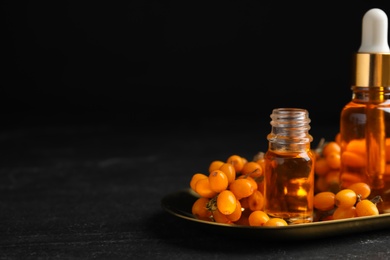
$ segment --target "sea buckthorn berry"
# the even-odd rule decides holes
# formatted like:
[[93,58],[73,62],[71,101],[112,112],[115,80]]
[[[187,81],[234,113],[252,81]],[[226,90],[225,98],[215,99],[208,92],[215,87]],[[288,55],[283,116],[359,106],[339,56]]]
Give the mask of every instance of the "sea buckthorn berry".
[[241,199],[247,197],[248,197],[253,193],[255,189],[253,186],[252,180],[251,180],[248,178],[237,178],[236,180],[232,182],[229,186],[230,191],[232,191],[237,198],[237,199]]
[[226,175],[228,179],[228,183],[230,184],[232,182],[236,179],[236,171],[233,165],[229,163],[224,163],[220,166],[219,170],[223,171]]
[[327,211],[333,209],[335,206],[335,195],[333,192],[327,191],[323,191],[325,192],[322,192],[315,194],[313,200],[313,207],[321,211]]
[[348,188],[352,190],[357,194],[359,195],[361,200],[365,199],[369,196],[371,192],[371,188],[370,187],[367,183],[361,182],[357,182],[348,186]]
[[332,214],[334,220],[345,219],[349,218],[353,218],[357,216],[356,212],[356,208],[353,206],[350,207],[338,208],[333,212],[333,216]]
[[366,161],[363,155],[356,153],[348,151],[344,151],[341,155],[341,159],[346,166],[361,168],[366,166]]
[[207,208],[208,202],[209,204],[210,199],[203,197],[199,197],[194,203],[192,207],[192,214],[198,219],[202,220],[211,221],[212,212]]
[[330,167],[327,161],[324,157],[319,157],[315,162],[315,166],[314,164],[315,169],[315,173],[319,176],[323,176],[327,174],[330,170]]
[[340,181],[343,187],[348,187],[354,183],[364,182],[363,181],[363,176],[360,175],[360,174],[349,172],[344,172],[340,177]]
[[245,161],[241,156],[237,155],[230,155],[226,161],[226,162],[232,164],[234,167],[236,171],[236,173],[240,173],[244,165]]
[[240,175],[237,179],[247,179],[251,183],[254,190],[257,190],[258,186],[258,184],[255,180],[255,179],[249,176],[244,175]]
[[259,210],[258,210],[251,212],[248,218],[248,222],[250,226],[262,226],[270,219],[268,215],[263,211]]
[[353,139],[348,143],[346,147],[346,151],[354,153],[360,155],[364,157],[366,154],[366,143],[365,139]]
[[341,159],[340,152],[329,152],[325,158],[327,163],[331,169],[339,169],[341,165]]
[[218,160],[214,160],[216,161],[213,161],[210,163],[208,171],[209,173],[220,168],[225,162]]
[[358,217],[367,216],[372,216],[379,215],[379,211],[375,203],[367,199],[363,199],[356,204],[356,212]]
[[230,220],[230,221],[235,222],[239,220],[241,218],[242,214],[242,208],[241,204],[239,200],[237,200],[236,203],[236,207],[235,211],[231,214],[225,216]]
[[330,153],[336,153],[340,154],[341,148],[339,144],[335,141],[333,141],[326,143],[323,147],[322,152],[322,156],[326,158]]
[[224,190],[218,194],[217,201],[217,207],[220,212],[225,215],[229,215],[233,213],[236,209],[237,203],[237,199],[233,193],[234,192],[232,192],[228,190]]
[[193,175],[190,181],[190,185],[191,189],[195,191],[195,186],[197,181],[201,179],[208,178],[208,176],[202,173],[197,173],[193,174]]
[[249,177],[255,178],[259,177],[263,175],[263,170],[260,164],[254,161],[249,161],[251,162],[247,162],[243,167],[241,171],[241,174],[244,175],[251,176]]
[[355,205],[357,201],[357,195],[353,190],[349,189],[343,189],[336,193],[335,198],[335,205],[339,208],[349,208]]
[[202,197],[211,198],[215,197],[218,193],[212,190],[210,186],[209,180],[208,176],[207,178],[203,178],[197,181],[195,186],[195,190],[194,191],[200,195]]
[[264,199],[265,201],[263,194],[259,190],[255,190],[248,198],[247,196],[248,205],[250,210],[254,211],[259,210],[263,210],[264,208]]
[[271,218],[262,226],[288,226],[288,224],[284,219],[280,218]]
[[224,172],[220,170],[215,170],[211,172],[208,177],[209,179],[210,189],[215,192],[218,193],[219,193],[227,189],[228,185],[228,178]]
[[226,215],[222,213],[217,209],[213,211],[212,210],[212,215],[214,222],[218,223],[227,224],[232,224],[233,222],[229,219],[228,219]]

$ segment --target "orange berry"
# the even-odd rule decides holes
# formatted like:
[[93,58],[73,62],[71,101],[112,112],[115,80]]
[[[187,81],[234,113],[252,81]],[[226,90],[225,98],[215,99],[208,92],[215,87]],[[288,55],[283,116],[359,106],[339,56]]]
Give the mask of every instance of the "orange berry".
[[241,217],[242,213],[242,208],[241,204],[239,200],[237,200],[236,203],[236,208],[234,212],[228,215],[226,215],[227,218],[233,222],[234,222],[238,221]]
[[340,145],[335,141],[331,141],[331,142],[326,143],[323,148],[322,152],[322,156],[326,158],[329,154],[333,152],[340,153],[341,149]]
[[355,205],[357,201],[357,196],[355,192],[353,190],[349,189],[343,189],[336,193],[335,198],[335,205],[339,208],[349,208]]
[[195,186],[198,180],[205,178],[208,178],[208,176],[202,173],[195,173],[192,177],[190,181],[190,185],[191,189],[195,191]]
[[347,145],[345,150],[349,152],[350,152],[363,156],[367,155],[366,154],[366,143],[365,139],[353,139],[355,140],[351,140]]
[[318,176],[322,176],[327,174],[330,170],[330,167],[325,157],[319,157],[315,162],[315,172]]
[[227,189],[228,185],[228,178],[224,172],[220,170],[215,170],[211,172],[208,177],[209,179],[210,189],[215,192],[218,193],[219,193]]
[[315,194],[313,200],[313,207],[321,211],[327,211],[333,209],[335,206],[335,195],[333,192],[327,191],[323,191],[325,192],[322,192]]
[[237,198],[237,199],[241,199],[247,197],[248,197],[253,193],[255,189],[252,182],[249,178],[237,178],[236,180],[232,182],[229,186],[230,191],[232,191]]
[[241,174],[244,175],[251,176],[252,178],[256,178],[262,176],[263,174],[263,170],[260,164],[254,161],[250,161],[252,162],[247,162],[243,167],[241,171]]
[[263,225],[266,226],[288,226],[288,224],[284,219],[280,218],[271,218]]
[[367,183],[361,182],[357,182],[348,186],[349,189],[353,190],[356,194],[360,195],[360,199],[362,200],[367,198],[370,194],[371,193],[371,189],[369,185]]
[[363,181],[363,176],[360,175],[360,174],[349,172],[343,172],[340,176],[340,181],[342,185],[342,187],[348,187],[354,183],[364,182]]
[[336,209],[332,215],[334,220],[342,219],[353,218],[357,216],[356,213],[356,208],[353,206],[349,207],[342,208],[336,208]]
[[210,199],[203,197],[199,197],[194,203],[192,207],[192,213],[197,219],[209,221],[211,220],[212,211],[208,210],[207,205],[209,203]]
[[268,222],[270,218],[269,217],[265,212],[260,210],[256,210],[256,211],[251,212],[248,218],[249,225],[252,226],[262,226],[267,222]]
[[213,161],[210,163],[208,171],[209,173],[213,171],[214,170],[219,169],[225,162],[218,160],[214,160],[216,161]]
[[225,215],[229,215],[233,213],[236,209],[237,204],[237,200],[235,196],[232,192],[228,190],[224,190],[218,194],[217,201],[217,207],[220,212]]
[[249,176],[244,175],[240,175],[237,179],[247,179],[251,183],[254,190],[257,190],[258,186],[258,184],[255,180],[255,179]]
[[353,152],[348,151],[344,151],[341,155],[341,161],[342,161],[344,165],[358,168],[367,166],[366,165],[366,161],[364,156],[360,154]]
[[341,159],[340,152],[329,152],[325,158],[327,163],[331,169],[339,169],[341,165]]
[[263,210],[264,208],[264,202],[265,200],[263,194],[259,190],[255,190],[248,198],[247,196],[248,206],[249,204],[249,209],[253,211],[259,210]]
[[357,203],[356,208],[357,217],[358,216],[360,217],[365,216],[372,216],[379,215],[379,211],[375,203],[367,199],[364,199]]
[[223,171],[226,175],[228,179],[228,183],[230,184],[232,182],[236,179],[236,171],[233,165],[229,163],[223,163],[219,168],[219,170]]
[[212,212],[212,216],[214,220],[214,222],[225,224],[232,224],[233,222],[229,219],[228,219],[226,215],[222,213],[217,209],[213,211]]
[[218,193],[212,190],[210,186],[209,179],[210,178],[203,178],[199,180],[196,183],[194,191],[200,195],[201,197],[212,198],[218,194]]
[[236,171],[236,173],[240,173],[243,167],[245,162],[244,160],[241,156],[237,155],[230,155],[226,161],[226,162],[232,164],[234,167]]

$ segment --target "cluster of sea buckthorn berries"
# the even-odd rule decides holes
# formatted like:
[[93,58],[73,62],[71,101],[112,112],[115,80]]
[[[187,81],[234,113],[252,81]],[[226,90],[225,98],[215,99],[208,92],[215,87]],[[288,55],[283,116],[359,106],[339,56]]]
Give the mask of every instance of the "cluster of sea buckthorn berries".
[[[234,224],[252,226],[284,226],[288,225],[286,221],[280,218],[271,218],[263,211],[264,203],[264,178],[263,174],[264,164],[264,153],[260,152],[250,161],[238,155],[231,155],[226,161],[216,160],[210,163],[207,174],[198,172],[192,175],[190,182],[190,187],[198,196],[192,207],[192,213],[197,219],[226,224]],[[335,140],[330,142],[320,142],[318,149],[314,150],[316,154],[315,171],[315,194],[313,200],[315,211],[314,221],[319,221],[377,215],[379,214],[376,204],[382,200],[379,196],[369,200],[368,197],[372,191],[367,184],[360,182],[351,185],[346,189],[341,189],[339,180],[341,160],[340,155],[339,134],[337,134]]]
[[[365,149],[356,142],[351,142],[350,146],[354,146],[341,155],[340,136],[339,132],[333,141],[326,142],[322,139],[318,147],[314,152],[316,153],[315,172],[315,186],[314,207],[316,211],[315,221],[348,218],[363,216],[378,215],[379,211],[376,204],[381,201],[381,197],[377,196],[369,200],[368,198],[371,193],[371,189],[369,185],[362,181],[354,178],[355,181],[343,180],[346,187],[341,189],[340,174],[341,160],[352,166],[359,166],[363,159],[349,150],[358,150]],[[350,183],[346,186],[347,181]]]
[[339,178],[340,175],[341,157],[340,155],[341,149],[338,139],[339,135],[337,135],[335,141],[326,142],[323,138],[320,142],[317,149],[313,151],[316,153],[315,170],[315,193],[326,191],[331,191],[335,193],[339,190],[340,185]]
[[270,218],[263,210],[264,203],[263,188],[263,172],[264,162],[262,156],[258,156],[255,160],[249,161],[245,158],[238,155],[232,155],[225,161],[216,160],[211,162],[208,169],[208,174],[200,173],[193,174],[190,183],[191,189],[200,196],[194,203],[192,207],[192,214],[197,218],[203,220],[226,224],[234,224],[254,226],[286,226],[287,222],[280,218]]
[[313,200],[313,205],[316,210],[316,214],[314,219],[315,221],[334,220],[358,217],[379,215],[379,211],[376,204],[382,199],[378,195],[369,201],[368,196],[372,193],[369,185],[363,182],[352,183],[347,189],[342,189],[335,193],[331,191],[323,191],[315,194]]

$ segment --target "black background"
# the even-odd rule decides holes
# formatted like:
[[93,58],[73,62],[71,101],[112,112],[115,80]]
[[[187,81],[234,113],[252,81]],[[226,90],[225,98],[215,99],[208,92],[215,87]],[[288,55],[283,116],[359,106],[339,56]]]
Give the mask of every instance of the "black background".
[[0,93],[0,258],[13,259],[209,259],[246,259],[262,257],[269,259],[387,259],[390,237],[388,229],[340,237],[335,228],[336,237],[307,241],[263,243],[249,237],[227,236],[191,225],[191,221],[182,221],[161,209],[161,199],[166,195],[188,187],[193,172],[206,172],[211,160],[224,160],[234,153],[249,158],[267,147],[266,134],[270,132],[269,116],[275,107],[301,107],[309,110],[315,144],[321,136],[329,140],[337,133],[341,109],[351,98],[350,87],[352,56],[360,46],[362,17],[370,8],[377,7],[390,14],[390,4],[378,1],[335,1],[293,2],[248,0],[236,1],[95,1],[8,1],[1,2],[2,36]]
[[302,107],[309,110],[313,127],[338,124],[340,109],[351,99],[350,84],[352,56],[360,46],[362,17],[367,10],[376,6],[389,14],[390,5],[375,1],[354,1],[353,5],[346,5],[338,1],[326,1],[307,3],[282,3],[278,1],[246,1],[142,1],[102,2],[62,1],[18,3],[14,1],[4,1],[2,5],[2,16],[6,26],[2,38],[5,43],[2,52],[5,56],[1,90],[2,104],[1,115],[6,125],[88,123],[105,122],[127,124],[151,122],[161,124],[165,122],[190,122],[212,117],[231,119],[239,117],[256,122],[260,125],[268,124],[270,114],[275,107]]

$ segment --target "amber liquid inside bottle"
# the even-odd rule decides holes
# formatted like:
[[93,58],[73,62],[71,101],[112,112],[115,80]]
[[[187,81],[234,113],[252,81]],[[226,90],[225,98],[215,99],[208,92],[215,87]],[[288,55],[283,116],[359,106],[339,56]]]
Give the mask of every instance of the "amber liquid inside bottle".
[[265,202],[264,211],[271,217],[277,217],[282,218],[290,224],[308,223],[313,221],[314,173],[315,156],[310,148],[310,143],[312,139],[308,132],[310,128],[308,114],[306,110],[300,109],[274,109],[271,118],[272,132],[266,137],[269,141],[269,148],[265,155],[265,163],[264,176],[265,184],[264,188]]
[[314,170],[313,163],[314,159],[310,151],[302,153],[295,153],[291,152],[285,153],[271,152],[266,153],[265,157],[266,163],[266,175],[265,179],[266,193],[266,210],[267,214],[273,217],[280,217],[292,224],[305,223],[313,221],[313,196],[314,188],[313,182]]
[[356,182],[364,182],[370,185],[372,191],[369,200],[376,196],[381,196],[382,201],[376,205],[381,213],[390,213],[390,94],[389,90],[383,89],[375,92],[375,95],[380,95],[382,102],[375,103],[370,102],[372,94],[370,88],[364,87],[353,87],[353,99],[343,109],[341,113],[340,122],[341,158],[340,183],[340,189],[348,188],[349,185]]

